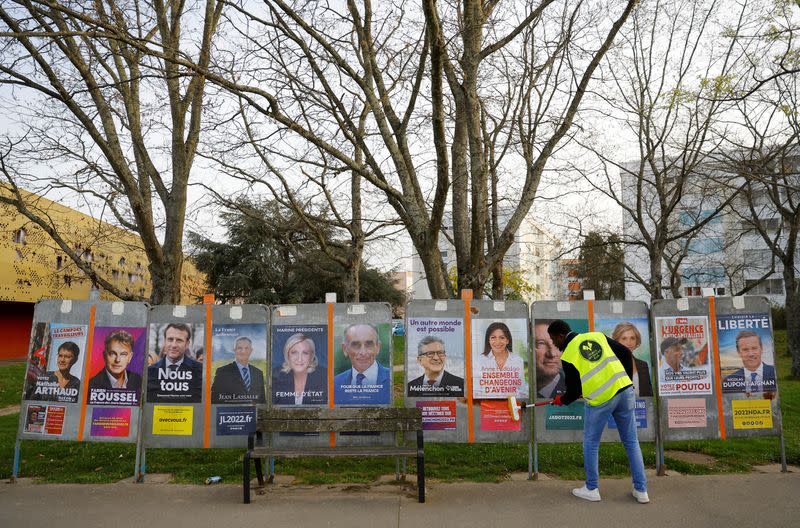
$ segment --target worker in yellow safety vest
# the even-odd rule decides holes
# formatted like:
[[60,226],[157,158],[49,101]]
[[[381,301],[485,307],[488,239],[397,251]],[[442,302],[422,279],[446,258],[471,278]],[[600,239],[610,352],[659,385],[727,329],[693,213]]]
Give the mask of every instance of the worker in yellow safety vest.
[[566,382],[566,392],[553,400],[553,405],[568,405],[582,396],[584,400],[584,464],[586,479],[585,486],[573,490],[573,495],[589,501],[601,501],[598,485],[599,475],[598,458],[600,439],[610,416],[614,420],[629,460],[633,483],[632,495],[640,504],[649,502],[644,465],[637,435],[637,423],[635,413],[635,397],[632,379],[633,355],[628,348],[599,332],[575,333],[564,320],[555,320],[548,327],[548,333],[553,342],[562,352],[561,360]]

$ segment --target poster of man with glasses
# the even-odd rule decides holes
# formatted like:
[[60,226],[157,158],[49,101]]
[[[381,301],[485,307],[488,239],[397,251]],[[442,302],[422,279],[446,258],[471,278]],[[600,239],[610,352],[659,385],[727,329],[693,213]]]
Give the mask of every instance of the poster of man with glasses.
[[407,396],[412,397],[463,397],[465,364],[464,359],[464,331],[462,319],[431,319],[413,318],[408,320],[407,341],[407,358],[409,382],[407,386]]

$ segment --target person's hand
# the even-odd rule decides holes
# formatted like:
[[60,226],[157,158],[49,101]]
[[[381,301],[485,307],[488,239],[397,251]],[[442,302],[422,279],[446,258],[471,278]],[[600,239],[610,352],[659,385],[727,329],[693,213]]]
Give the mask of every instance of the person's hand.
[[559,406],[563,406],[564,404],[561,400],[561,395],[559,394],[554,397],[551,403],[551,405]]

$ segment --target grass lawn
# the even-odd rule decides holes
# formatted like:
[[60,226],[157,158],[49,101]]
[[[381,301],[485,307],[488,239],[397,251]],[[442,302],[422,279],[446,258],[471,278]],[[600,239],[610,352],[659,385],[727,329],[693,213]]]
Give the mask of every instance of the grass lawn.
[[[128,445],[47,441],[26,441],[22,443],[20,476],[38,478],[46,482],[112,482],[133,475],[134,446]],[[426,449],[426,475],[432,478],[448,481],[462,480],[495,482],[506,479],[512,472],[527,472],[527,445],[481,444],[427,444]],[[668,468],[691,474],[750,471],[751,466],[780,461],[778,438],[749,439],[667,442],[666,448],[707,454],[717,459],[713,465],[690,464],[666,457]],[[200,483],[209,475],[221,475],[226,482],[239,482],[241,475],[241,450],[221,449],[210,450],[194,449],[149,449],[147,455],[148,473],[173,473],[177,482]],[[396,467],[392,459],[366,459],[354,465],[352,459],[334,459],[278,460],[276,473],[295,475],[299,481],[307,483],[372,482],[380,475],[393,474]],[[776,352],[787,459],[790,464],[800,465],[800,382],[787,379],[791,360],[786,354],[785,332],[777,331],[776,336]],[[581,444],[539,444],[540,471],[565,479],[581,479],[583,475]],[[0,365],[0,406],[19,404],[24,374],[24,364]],[[12,457],[19,415],[0,416],[0,478],[8,478],[11,473]],[[628,466],[624,451],[619,443],[601,445],[601,475],[605,477],[628,476]],[[394,372],[396,406],[402,406],[403,372]],[[645,465],[652,468],[655,464],[654,444],[642,443]],[[402,363],[403,338],[395,337],[395,364]],[[409,460],[409,470],[413,472],[413,461]]]

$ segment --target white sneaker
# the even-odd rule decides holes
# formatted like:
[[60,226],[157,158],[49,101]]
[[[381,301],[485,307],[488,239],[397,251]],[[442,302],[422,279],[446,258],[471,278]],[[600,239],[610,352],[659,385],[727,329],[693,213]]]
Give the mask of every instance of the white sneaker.
[[649,503],[649,497],[647,492],[646,491],[642,492],[638,491],[635,489],[632,490],[632,495],[637,501],[638,502],[643,504],[645,503]]
[[583,499],[594,502],[601,501],[601,498],[598,487],[590,491],[585,485],[580,488],[576,488],[572,490],[572,494],[577,497]]

